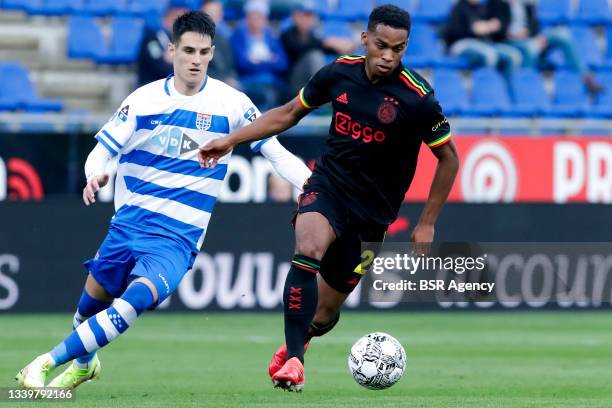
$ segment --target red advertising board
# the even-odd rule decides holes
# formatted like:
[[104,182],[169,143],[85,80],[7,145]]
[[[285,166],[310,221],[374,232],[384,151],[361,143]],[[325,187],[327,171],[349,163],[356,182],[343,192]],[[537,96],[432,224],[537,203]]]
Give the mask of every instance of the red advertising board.
[[[459,136],[454,138],[460,157],[460,169],[448,201],[459,202],[547,202],[564,203],[569,202],[612,203],[612,137],[536,137],[514,136],[495,137],[485,136]],[[422,201],[426,200],[437,161],[431,152],[423,148],[414,181],[406,197],[406,201]]]

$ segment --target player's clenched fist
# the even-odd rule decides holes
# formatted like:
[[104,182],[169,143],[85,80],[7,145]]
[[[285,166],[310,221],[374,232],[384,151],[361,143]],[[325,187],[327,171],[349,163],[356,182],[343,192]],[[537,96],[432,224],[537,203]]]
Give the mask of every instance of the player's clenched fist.
[[88,206],[95,202],[95,193],[101,188],[105,186],[108,182],[109,178],[109,174],[103,174],[103,175],[91,177],[83,190],[83,199],[84,203]]
[[198,159],[201,167],[206,168],[214,168],[221,157],[229,153],[234,147],[233,143],[231,143],[227,137],[223,137],[211,141],[199,149]]

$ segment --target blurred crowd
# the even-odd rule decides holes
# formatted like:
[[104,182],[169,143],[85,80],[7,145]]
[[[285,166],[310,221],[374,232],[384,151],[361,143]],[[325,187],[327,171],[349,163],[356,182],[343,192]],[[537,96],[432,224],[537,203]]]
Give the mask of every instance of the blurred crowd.
[[[245,92],[262,111],[266,110],[294,97],[306,81],[329,60],[328,56],[334,56],[352,53],[358,50],[357,38],[336,37],[332,36],[321,38],[318,33],[319,21],[314,4],[306,0],[295,6],[289,19],[280,23],[280,27],[272,27],[270,20],[270,7],[266,0],[249,0],[244,5],[244,18],[231,28],[225,23],[223,3],[219,0],[204,0],[202,10],[210,15],[217,25],[215,40],[215,54],[208,71],[210,76],[223,81]],[[172,72],[172,63],[167,49],[173,21],[187,9],[180,0],[173,0],[163,16],[159,29],[146,29],[138,60],[138,86],[164,77]]]
[[507,75],[517,68],[539,68],[543,54],[552,49],[559,49],[563,54],[569,68],[582,76],[586,87],[592,93],[600,92],[603,88],[601,84],[597,83],[593,74],[580,54],[567,26],[552,26],[541,29],[536,13],[536,2],[528,0],[458,0],[453,7],[448,21],[443,30],[443,37],[447,45],[449,54],[458,57],[463,57],[469,60],[472,66],[484,66],[497,68]]

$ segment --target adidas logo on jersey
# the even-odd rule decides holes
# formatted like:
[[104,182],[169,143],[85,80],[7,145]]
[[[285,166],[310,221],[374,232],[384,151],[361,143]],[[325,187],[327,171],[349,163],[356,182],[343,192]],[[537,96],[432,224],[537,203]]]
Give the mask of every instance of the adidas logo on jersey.
[[348,104],[348,96],[346,92],[344,93],[343,93],[339,96],[336,99],[336,101],[344,104]]

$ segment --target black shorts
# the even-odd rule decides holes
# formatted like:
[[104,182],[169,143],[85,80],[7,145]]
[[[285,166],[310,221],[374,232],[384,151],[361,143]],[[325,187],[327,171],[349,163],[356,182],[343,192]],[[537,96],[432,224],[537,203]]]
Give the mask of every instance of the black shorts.
[[320,274],[327,284],[341,293],[350,294],[357,285],[365,272],[361,267],[362,257],[362,243],[370,242],[379,244],[364,249],[376,253],[384,239],[387,225],[367,223],[357,219],[346,206],[344,201],[327,190],[316,186],[306,185],[304,191],[299,198],[296,214],[315,212],[322,214],[329,222],[336,235],[336,239],[327,250],[321,262]]

